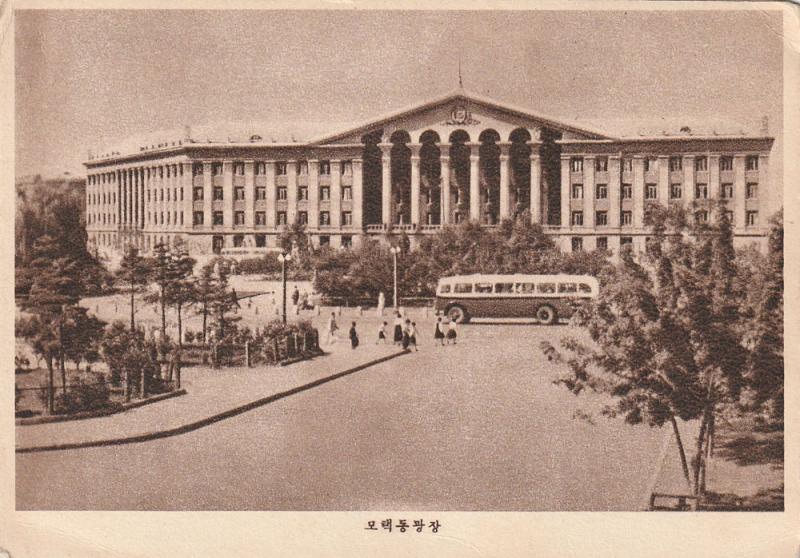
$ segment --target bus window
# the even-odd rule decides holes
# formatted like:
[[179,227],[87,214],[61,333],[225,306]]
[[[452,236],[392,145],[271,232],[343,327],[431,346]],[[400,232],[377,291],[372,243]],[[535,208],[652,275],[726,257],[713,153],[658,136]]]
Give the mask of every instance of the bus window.
[[495,293],[501,293],[505,294],[514,293],[514,283],[495,283]]
[[577,283],[559,283],[558,293],[577,293]]
[[583,283],[579,283],[579,291],[582,293],[591,293],[592,291],[591,286],[587,284]]
[[516,286],[516,292],[524,294],[533,294],[535,285],[532,283],[518,283]]
[[491,293],[492,291],[492,284],[490,283],[476,283],[475,286],[475,292],[478,293]]
[[470,283],[456,283],[454,286],[454,292],[457,293],[471,293],[472,291],[472,284]]
[[536,288],[538,293],[547,294],[556,293],[556,287],[555,283],[537,283]]
[[449,284],[441,284],[440,287],[439,291],[441,294],[445,294],[450,293],[451,289],[451,285]]

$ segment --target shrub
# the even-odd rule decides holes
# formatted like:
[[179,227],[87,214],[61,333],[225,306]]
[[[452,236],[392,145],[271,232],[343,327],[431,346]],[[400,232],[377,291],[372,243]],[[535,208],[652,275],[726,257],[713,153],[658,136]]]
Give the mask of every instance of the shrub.
[[[61,390],[56,390],[54,414],[68,414],[111,407],[110,391],[103,375],[97,372],[83,374],[74,378],[67,388],[66,394]],[[43,404],[47,405],[47,388],[44,386],[37,392]]]

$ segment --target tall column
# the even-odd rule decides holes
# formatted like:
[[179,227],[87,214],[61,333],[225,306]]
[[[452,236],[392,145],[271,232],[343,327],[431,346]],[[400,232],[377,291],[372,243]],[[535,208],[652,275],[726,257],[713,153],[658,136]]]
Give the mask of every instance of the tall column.
[[666,207],[669,203],[670,185],[669,172],[669,168],[668,166],[669,160],[667,156],[658,156],[658,193],[659,203]]
[[266,171],[266,224],[269,229],[274,229],[276,225],[276,186],[275,161],[268,161],[265,163]]
[[234,194],[233,189],[233,166],[232,161],[223,161],[223,221],[226,228],[231,228],[234,222],[233,213]]
[[420,223],[420,151],[421,145],[417,143],[408,143],[407,145],[411,151],[410,161],[411,165],[411,190],[410,194],[411,200],[411,221],[412,225],[419,227]]
[[510,160],[509,151],[510,145],[507,141],[498,144],[500,148],[500,154],[499,158],[500,166],[500,186],[499,209],[499,214],[500,220],[510,217]]
[[708,179],[709,197],[717,200],[721,199],[719,165],[719,155],[708,155]]
[[441,182],[440,189],[440,200],[441,217],[440,221],[442,225],[449,224],[451,213],[450,201],[451,203],[450,180],[450,166],[449,145],[443,143],[440,147]]
[[309,160],[308,165],[308,229],[317,229],[319,225],[319,160]]
[[297,210],[297,196],[298,192],[297,177],[297,164],[296,160],[287,160],[287,224],[291,224],[295,221]]
[[254,226],[254,209],[255,197],[254,174],[254,161],[244,161],[245,169],[244,191],[245,199],[245,227],[251,230]]
[[[204,215],[203,219],[204,227],[210,228],[212,225],[212,203],[213,198],[212,175],[212,166],[211,162],[205,161],[203,163],[203,209]],[[154,189],[154,196],[157,190]],[[153,209],[158,209],[157,207]]]
[[116,215],[116,221],[117,229],[122,226],[123,206],[123,193],[122,184],[121,173],[118,169],[114,174],[115,174],[116,191],[115,195]]
[[479,153],[480,143],[474,142],[469,142],[466,144],[470,146],[470,219],[480,222],[480,195],[479,172],[479,164],[480,158]]
[[595,156],[587,156],[584,158],[583,175],[583,186],[584,190],[583,209],[583,226],[589,228],[594,228],[595,224],[595,200],[596,196],[595,187]]
[[360,232],[363,228],[363,162],[361,158],[352,159],[353,178],[352,189],[352,219],[353,227]]
[[633,203],[632,226],[639,228],[643,226],[644,218],[644,161],[642,156],[634,156],[633,163]]
[[571,183],[570,176],[570,156],[561,156],[561,187],[560,196],[561,206],[560,210],[561,216],[561,221],[560,225],[562,229],[569,228],[571,224],[570,221],[570,199],[571,195],[570,190]]
[[145,208],[146,204],[145,181],[145,172],[144,168],[139,168],[140,183],[140,187],[139,198],[140,202],[139,209],[140,207],[139,216],[139,228],[143,230],[145,223]]
[[341,189],[341,161],[333,158],[330,162],[331,181],[330,194],[330,210],[331,228],[338,229],[341,227],[341,200],[342,196]]
[[745,172],[745,155],[736,154],[733,161],[734,167],[734,224],[734,228],[738,229],[746,227],[746,204],[745,199],[746,195]]
[[391,153],[392,143],[380,143],[379,146],[382,152],[382,221],[385,226],[390,229],[393,222],[392,215],[392,195],[391,172]]
[[609,206],[608,217],[608,227],[620,227],[620,212],[621,204],[620,200],[621,188],[621,159],[619,155],[614,155],[609,157],[609,167],[608,165],[609,179],[607,193]]
[[128,197],[127,204],[127,224],[130,228],[133,226],[133,204],[134,198],[133,193],[133,175],[131,169],[126,169],[127,197]]
[[193,165],[191,161],[185,161],[182,163],[183,169],[182,185],[184,193],[182,208],[183,214],[183,228],[186,230],[190,230],[192,225],[193,213]]
[[547,220],[543,210],[543,206],[541,182],[541,163],[538,146],[531,144],[530,167],[530,206],[531,222],[535,224],[547,224]]

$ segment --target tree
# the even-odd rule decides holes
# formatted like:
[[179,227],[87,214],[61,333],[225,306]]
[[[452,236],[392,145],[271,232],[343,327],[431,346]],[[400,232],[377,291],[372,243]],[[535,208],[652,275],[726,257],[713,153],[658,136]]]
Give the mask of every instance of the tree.
[[[587,329],[592,341],[591,346],[567,337],[562,343],[570,354],[568,360],[569,370],[556,381],[576,394],[588,389],[609,395],[617,401],[603,410],[607,416],[622,416],[630,424],[646,422],[651,426],[661,426],[669,421],[675,433],[685,476],[697,495],[703,492],[704,453],[708,445],[716,414],[722,406],[733,405],[738,399],[742,384],[741,374],[746,355],[737,329],[733,291],[732,234],[723,210],[715,226],[698,223],[689,224],[683,210],[656,209],[647,216],[654,235],[641,262],[637,262],[630,251],[623,251],[620,265],[608,270],[599,297],[583,306],[575,315],[575,323]],[[701,421],[691,474],[676,419]]]
[[124,378],[125,399],[130,401],[132,394],[132,387],[138,382],[141,386],[141,395],[145,396],[148,380],[156,376],[159,370],[159,366],[155,356],[157,352],[152,342],[147,341],[142,330],[127,330],[123,322],[117,321],[108,329],[101,343],[102,356],[113,376]]
[[146,298],[146,302],[156,304],[160,311],[161,329],[161,336],[166,338],[166,308],[168,304],[168,291],[172,288],[172,284],[177,278],[173,277],[172,255],[167,244],[158,241],[153,248],[153,256],[146,262],[150,275],[156,286],[156,292],[148,294]]
[[80,371],[80,363],[85,360],[89,364],[97,361],[99,357],[100,342],[104,333],[106,323],[94,316],[88,314],[88,309],[78,306],[69,309],[66,315],[64,333],[65,354],[76,366],[76,371]]
[[125,285],[130,297],[130,331],[136,330],[135,319],[135,295],[141,292],[145,289],[149,282],[151,270],[147,260],[140,256],[137,248],[132,245],[126,246],[124,255],[117,273],[117,278]]
[[210,312],[213,318],[217,333],[217,341],[222,342],[225,338],[226,332],[230,331],[229,327],[240,319],[240,317],[229,315],[238,311],[239,305],[235,291],[229,288],[228,282],[230,271],[229,267],[225,261],[219,260],[215,266],[216,280],[214,283],[214,290],[209,302],[209,306]]
[[174,245],[169,263],[170,269],[169,273],[170,281],[167,293],[167,301],[176,308],[178,335],[178,344],[182,345],[183,336],[182,325],[182,314],[183,308],[194,303],[196,298],[195,278],[192,276],[196,260],[190,256],[186,244],[179,238]]
[[213,260],[201,268],[200,273],[194,284],[194,294],[196,303],[199,305],[198,313],[203,316],[202,327],[202,340],[203,344],[207,343],[207,327],[210,305],[214,297],[217,290],[217,279],[214,273],[214,265],[217,260]]

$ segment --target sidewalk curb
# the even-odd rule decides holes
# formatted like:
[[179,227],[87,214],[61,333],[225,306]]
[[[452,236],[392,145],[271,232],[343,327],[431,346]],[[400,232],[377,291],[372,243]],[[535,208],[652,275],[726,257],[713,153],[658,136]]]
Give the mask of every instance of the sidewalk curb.
[[150,432],[134,436],[117,438],[41,446],[21,447],[15,449],[15,453],[28,453],[120,445],[142,442],[184,434],[249,411],[278,400],[318,386],[376,365],[393,359],[408,353],[408,350],[402,350],[345,370],[284,391],[279,392],[211,416],[176,427],[164,430]]

